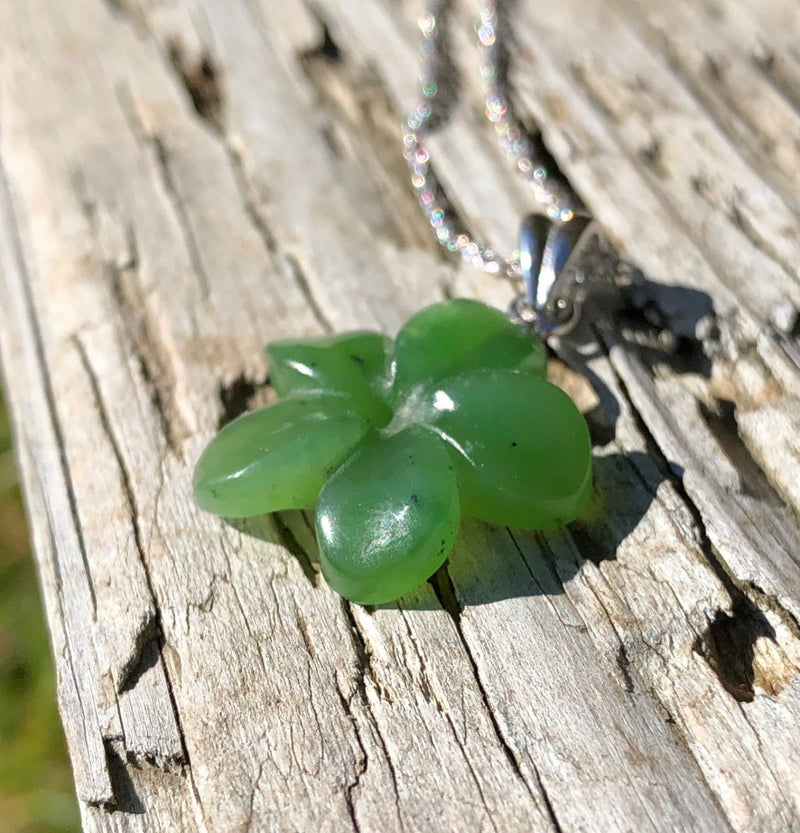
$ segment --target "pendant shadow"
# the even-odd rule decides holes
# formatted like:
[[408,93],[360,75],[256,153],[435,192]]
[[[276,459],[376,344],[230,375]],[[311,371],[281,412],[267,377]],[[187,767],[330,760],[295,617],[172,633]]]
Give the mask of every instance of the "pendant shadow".
[[604,445],[615,439],[617,422],[621,410],[615,394],[591,367],[592,360],[610,353],[613,347],[621,347],[635,356],[640,364],[648,368],[661,367],[676,375],[692,374],[706,379],[710,378],[712,365],[709,353],[719,336],[713,301],[707,293],[690,287],[664,285],[649,279],[635,267],[628,266],[636,272],[635,284],[622,288],[598,287],[584,301],[584,314],[578,327],[566,337],[554,341],[553,350],[572,370],[586,378],[600,400],[597,406],[585,414],[595,447]]
[[534,532],[501,527],[465,519],[448,563],[429,581],[436,595],[412,593],[398,601],[404,609],[434,609],[440,605],[454,613],[468,606],[484,605],[515,598],[541,595],[554,596],[564,593],[564,585],[578,574],[587,560],[596,564],[615,560],[621,543],[633,533],[648,513],[663,477],[649,457],[640,451],[625,455],[614,453],[595,457],[593,463],[594,491],[583,517],[560,529]]
[[[575,576],[588,560],[596,563],[615,560],[619,546],[637,527],[649,510],[662,476],[646,453],[595,455],[593,462],[594,491],[583,517],[564,528],[535,532],[513,529],[463,518],[460,532],[447,562],[428,582],[433,589],[433,594],[423,586],[394,602],[377,606],[367,606],[370,610],[400,608],[411,610],[439,609],[443,607],[451,612],[469,605],[487,604],[511,598],[563,594],[565,583]],[[297,560],[306,578],[316,587],[325,584],[319,573],[319,561],[311,515],[305,512],[292,511],[241,519],[232,519],[227,522],[246,536],[284,546]]]

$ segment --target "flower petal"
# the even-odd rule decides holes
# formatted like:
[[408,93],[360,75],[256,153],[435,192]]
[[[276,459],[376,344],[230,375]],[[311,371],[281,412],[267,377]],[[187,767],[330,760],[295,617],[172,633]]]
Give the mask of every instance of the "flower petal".
[[591,441],[585,420],[568,395],[546,380],[508,371],[490,370],[464,374],[447,380],[429,392],[425,418],[448,442],[455,465],[463,514],[489,522],[532,529],[556,526],[574,519],[583,510],[591,489]]
[[439,381],[466,371],[489,368],[518,370],[538,376],[544,376],[546,360],[544,348],[536,335],[516,325],[500,310],[470,299],[455,299],[427,307],[409,319],[397,336],[392,362],[393,373],[393,401],[398,404],[420,385],[426,387]]
[[387,438],[377,437],[367,442],[331,477],[320,493],[316,523],[322,573],[331,587],[342,596],[362,604],[377,604],[393,600],[408,592],[432,575],[445,560],[453,544],[460,518],[458,494],[451,460],[443,443],[435,433],[419,426],[413,426]]
[[352,404],[348,397],[320,395],[288,400],[241,416],[224,427],[214,438],[201,456],[196,466],[193,481],[196,500],[202,509],[228,517],[241,517],[294,508],[312,508],[326,479],[370,430],[366,422],[352,410]]
[[266,349],[269,362],[270,382],[280,397],[313,391],[345,393],[351,396],[358,412],[369,422],[377,427],[386,424],[392,414],[382,399],[380,394],[385,390],[389,355],[392,343],[388,337],[376,332],[358,331],[339,335],[273,342]]

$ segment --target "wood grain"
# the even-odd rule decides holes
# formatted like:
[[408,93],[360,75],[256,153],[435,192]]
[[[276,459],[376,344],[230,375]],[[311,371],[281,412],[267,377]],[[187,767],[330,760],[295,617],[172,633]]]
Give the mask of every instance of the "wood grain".
[[[539,130],[557,165],[646,281],[625,316],[592,315],[582,339],[554,343],[564,385],[581,392],[595,443],[595,491],[587,517],[553,534],[522,533],[465,521],[448,567],[408,597],[374,610],[344,603],[321,581],[309,520],[298,512],[231,525],[197,511],[189,489],[193,462],[220,422],[270,397],[263,344],[282,337],[371,326],[393,332],[418,307],[455,294],[506,305],[513,288],[451,261],[438,249],[407,188],[398,127],[416,97],[416,3],[242,0],[9,0],[0,7],[0,350],[58,675],[59,699],[86,831],[748,831],[800,830],[800,442],[799,264],[800,78],[797,7],[788,0],[652,4],[637,0],[506,3],[515,38],[512,74],[520,116]],[[431,143],[435,168],[465,228],[505,249],[531,198],[506,164],[482,118],[472,3],[453,3],[451,51],[461,82],[452,116]]]

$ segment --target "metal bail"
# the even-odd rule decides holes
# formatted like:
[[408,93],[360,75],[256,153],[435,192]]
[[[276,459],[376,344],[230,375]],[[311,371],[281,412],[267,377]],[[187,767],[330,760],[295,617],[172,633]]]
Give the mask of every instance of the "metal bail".
[[523,301],[528,315],[536,329],[545,334],[556,334],[566,332],[575,325],[579,312],[579,299],[574,296],[575,281],[564,281],[565,269],[579,252],[584,234],[592,221],[588,215],[577,214],[567,221],[552,222],[545,216],[538,214],[530,214],[521,223],[519,241],[519,266],[524,285]]

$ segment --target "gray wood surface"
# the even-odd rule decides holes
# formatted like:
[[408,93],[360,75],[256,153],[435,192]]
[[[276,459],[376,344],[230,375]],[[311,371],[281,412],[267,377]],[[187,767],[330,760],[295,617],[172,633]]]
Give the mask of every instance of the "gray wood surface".
[[[595,438],[595,490],[588,517],[552,535],[523,534],[466,521],[446,570],[398,603],[370,610],[342,602],[319,578],[313,536],[302,513],[287,513],[232,526],[196,510],[189,491],[193,463],[221,420],[270,397],[262,345],[277,338],[370,326],[394,333],[410,312],[450,294],[507,304],[512,288],[448,259],[438,249],[407,188],[398,124],[416,97],[417,3],[377,0],[8,0],[0,4],[0,348],[57,669],[59,699],[86,831],[739,831],[800,831],[800,324],[800,6],[790,0],[567,1],[505,3],[515,33],[513,79],[520,108],[620,251],[644,272],[647,287],[628,315],[596,320],[588,339],[557,344],[553,372],[584,406]],[[482,120],[471,2],[453,5],[452,54],[461,79],[458,104],[431,148],[436,169],[465,226],[500,248],[511,248],[518,219],[532,204]]]

